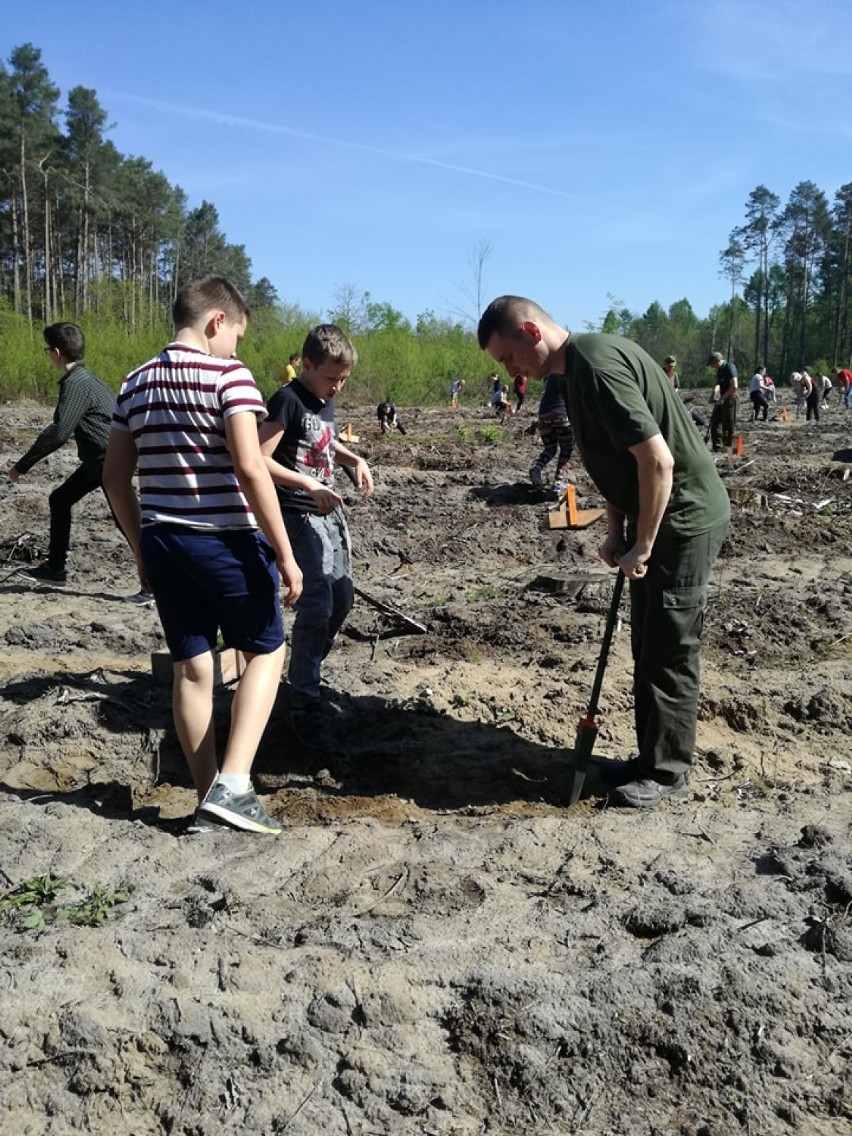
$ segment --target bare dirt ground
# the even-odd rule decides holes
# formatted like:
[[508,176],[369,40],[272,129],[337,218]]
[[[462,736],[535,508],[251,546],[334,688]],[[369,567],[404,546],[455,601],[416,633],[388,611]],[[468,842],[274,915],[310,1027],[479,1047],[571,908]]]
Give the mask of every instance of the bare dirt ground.
[[[795,421],[743,426],[746,454],[718,460],[734,502],[733,528],[715,571],[707,617],[697,759],[688,797],[645,815],[606,806],[593,767],[583,802],[568,809],[570,744],[589,695],[613,581],[595,555],[602,530],[546,531],[547,495],[530,489],[525,475],[538,447],[523,431],[532,414],[510,420],[497,443],[485,439],[486,409],[406,409],[407,437],[379,438],[367,409],[338,408],[339,422],[351,419],[378,483],[372,502],[349,501],[359,587],[424,625],[416,635],[360,600],[325,670],[342,756],[322,770],[295,746],[277,705],[256,765],[258,787],[285,828],[280,838],[181,835],[194,803],[170,722],[169,689],[152,682],[149,653],[163,647],[155,612],[122,602],[136,587],[129,556],[96,494],[77,508],[68,587],[33,587],[12,572],[45,549],[48,488],[75,465],[70,446],[1,492],[0,595],[0,944],[0,1111],[3,1131],[26,1134],[405,1134],[541,1133],[640,1136],[847,1136],[852,1128],[852,844],[850,840],[852,593],[851,417],[835,406],[818,426]],[[629,616],[625,602],[602,694],[601,758],[632,753]],[[6,404],[0,422],[0,461],[5,469],[26,447],[50,410]],[[601,504],[580,466],[573,470],[580,506]],[[218,719],[225,730],[230,690],[221,690]]]

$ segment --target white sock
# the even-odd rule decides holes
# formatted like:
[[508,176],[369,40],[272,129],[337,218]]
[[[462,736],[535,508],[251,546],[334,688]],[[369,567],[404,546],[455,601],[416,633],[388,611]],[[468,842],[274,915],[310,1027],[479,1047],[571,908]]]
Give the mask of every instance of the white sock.
[[217,778],[217,782],[225,786],[232,794],[241,795],[247,793],[251,787],[250,774],[230,774],[220,773]]

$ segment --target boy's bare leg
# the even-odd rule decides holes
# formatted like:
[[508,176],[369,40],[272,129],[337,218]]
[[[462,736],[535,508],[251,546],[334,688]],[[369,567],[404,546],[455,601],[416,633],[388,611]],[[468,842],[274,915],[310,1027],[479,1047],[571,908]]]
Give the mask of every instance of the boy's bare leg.
[[246,654],[246,666],[237,686],[231,708],[231,726],[222,766],[222,772],[232,774],[249,773],[278,692],[285,654],[285,645],[268,654]]
[[213,715],[214,656],[212,652],[206,652],[191,659],[173,663],[173,717],[179,741],[190,770],[199,800],[203,799],[218,774]]

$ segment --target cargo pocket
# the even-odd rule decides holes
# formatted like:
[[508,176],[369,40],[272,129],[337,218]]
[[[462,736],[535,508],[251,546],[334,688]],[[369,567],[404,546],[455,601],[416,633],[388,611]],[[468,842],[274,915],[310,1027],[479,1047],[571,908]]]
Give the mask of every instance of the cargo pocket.
[[703,586],[693,586],[673,587],[664,591],[662,597],[663,608],[670,610],[676,609],[686,611],[697,609],[703,609],[706,604],[707,594],[707,585]]
[[707,585],[673,587],[664,591],[662,595],[662,603],[664,619],[668,634],[672,636],[670,643],[671,650],[676,653],[697,648],[703,630],[707,593]]

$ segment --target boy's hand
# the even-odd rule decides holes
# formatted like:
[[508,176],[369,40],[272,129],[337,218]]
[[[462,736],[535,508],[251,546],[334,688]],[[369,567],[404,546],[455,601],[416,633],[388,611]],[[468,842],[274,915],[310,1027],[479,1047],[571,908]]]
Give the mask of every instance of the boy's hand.
[[371,496],[374,490],[374,484],[371,472],[366,462],[363,458],[358,458],[353,470],[355,477],[355,486],[359,489],[363,489],[363,495],[365,499]]
[[277,563],[283,583],[288,590],[283,600],[283,606],[292,607],[300,597],[303,587],[303,573],[291,554],[288,558],[279,559]]
[[344,501],[341,495],[332,490],[316,485],[311,485],[309,490],[312,496],[320,514],[324,515],[332,512],[335,508],[344,506]]

